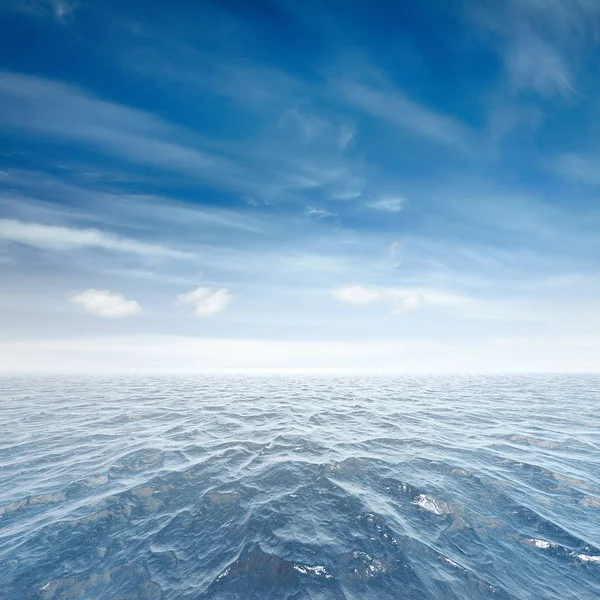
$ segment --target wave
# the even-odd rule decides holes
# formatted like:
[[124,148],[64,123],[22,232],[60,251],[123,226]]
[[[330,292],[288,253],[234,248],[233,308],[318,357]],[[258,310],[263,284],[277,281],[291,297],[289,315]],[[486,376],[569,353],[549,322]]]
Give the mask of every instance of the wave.
[[598,396],[600,378],[459,378],[256,378],[224,378],[0,379],[5,411],[0,414],[0,426],[7,434],[0,443],[0,597],[6,600],[103,598],[152,600],[354,598],[588,600],[600,597],[600,456],[590,423],[600,428],[600,413],[580,410]]

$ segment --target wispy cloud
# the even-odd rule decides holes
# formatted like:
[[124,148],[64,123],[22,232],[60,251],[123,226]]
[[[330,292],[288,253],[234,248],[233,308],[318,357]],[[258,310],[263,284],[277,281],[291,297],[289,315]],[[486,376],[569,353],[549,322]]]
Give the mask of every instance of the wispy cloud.
[[588,156],[575,153],[566,153],[558,156],[551,160],[549,166],[552,169],[557,171],[565,177],[572,180],[595,186],[600,185],[600,157],[592,155]]
[[77,0],[7,0],[5,8],[16,11],[24,12],[37,17],[52,17],[59,21],[65,22],[72,14],[78,6]]
[[86,312],[95,316],[107,318],[122,318],[133,315],[141,311],[141,306],[135,301],[126,299],[120,294],[104,290],[88,289],[88,290],[70,297],[69,299],[73,304],[80,305]]
[[357,129],[355,125],[346,124],[341,126],[339,133],[337,142],[340,149],[345,150],[352,142],[355,138],[357,134]]
[[7,129],[27,130],[59,139],[74,140],[134,163],[185,173],[191,177],[212,182],[217,185],[244,190],[257,186],[257,182],[250,172],[226,157],[176,141],[187,136],[184,131],[148,113],[94,98],[71,86],[32,76],[5,72],[0,74],[0,125]]
[[182,304],[188,304],[193,306],[197,315],[201,317],[209,317],[225,310],[228,306],[232,298],[232,296],[227,289],[223,288],[218,289],[214,288],[202,286],[188,293],[182,294],[178,296],[178,302]]
[[312,207],[308,207],[305,211],[306,215],[313,218],[320,219],[335,217],[336,215],[324,209]]
[[355,285],[334,289],[331,294],[341,302],[355,307],[384,306],[388,308],[392,314],[400,315],[427,305],[434,307],[466,308],[474,303],[472,299],[441,290],[391,288]]
[[[184,175],[193,184],[205,183],[215,188],[268,201],[290,193],[323,190],[332,197],[356,197],[364,185],[357,161],[349,159],[339,151],[339,125],[315,113],[290,109],[284,112],[279,127],[274,132],[271,123],[274,115],[257,115],[257,126],[263,128],[262,134],[250,142],[242,139],[212,140],[197,132],[175,125],[147,112],[96,98],[73,86],[29,75],[0,72],[0,128],[9,131],[27,132],[55,140],[75,142],[111,157],[124,160],[131,164]],[[281,101],[294,102],[289,96]]]
[[397,258],[402,248],[402,241],[398,240],[396,240],[390,244],[388,248],[388,252],[389,256],[393,259]]
[[376,210],[385,212],[392,213],[400,212],[405,204],[405,200],[403,197],[395,196],[384,196],[367,204],[368,207]]
[[473,151],[474,137],[469,129],[456,119],[429,108],[413,100],[398,90],[387,88],[379,88],[346,79],[333,81],[333,88],[344,98],[347,103],[391,124],[440,144],[469,153]]
[[35,223],[29,223],[8,219],[0,219],[0,239],[46,250],[72,250],[80,248],[100,248],[105,250],[171,258],[191,258],[192,254],[153,244],[149,244],[103,232],[95,229],[79,229]]
[[505,64],[511,84],[518,90],[528,90],[536,92],[544,96],[551,96],[558,93],[564,96],[573,91],[571,79],[572,75],[565,63],[564,59],[556,48],[533,33],[529,32],[517,36],[507,47],[505,53]]
[[331,125],[324,120],[313,114],[307,114],[296,109],[289,109],[282,114],[279,120],[279,124],[282,129],[298,133],[305,143],[309,144],[318,137],[325,135],[330,134]]
[[474,22],[485,30],[494,32],[493,44],[501,57],[510,84],[514,92],[536,93],[547,98],[555,96],[564,98],[578,92],[577,78],[581,71],[581,57],[585,54],[586,48],[595,46],[595,41],[600,25],[600,4],[594,0],[508,0],[500,3],[474,3],[470,5]]
[[153,194],[134,194],[129,191],[123,192],[111,185],[111,191],[104,191],[86,180],[84,186],[77,172],[75,179],[76,183],[68,182],[51,175],[34,171],[10,170],[0,174],[0,186],[4,186],[7,191],[0,191],[0,199],[4,213],[18,220],[69,218],[78,222],[118,225],[131,224],[135,230],[146,229],[156,234],[159,225],[177,226],[181,238],[189,231],[196,237],[199,232],[222,235],[223,231],[234,230],[249,234],[263,234],[267,228],[265,223],[257,216],[218,206],[209,206],[197,203],[190,203],[178,197]]
[[71,14],[76,9],[77,5],[77,0],[50,0],[50,3],[54,11],[56,18],[60,20],[63,20]]

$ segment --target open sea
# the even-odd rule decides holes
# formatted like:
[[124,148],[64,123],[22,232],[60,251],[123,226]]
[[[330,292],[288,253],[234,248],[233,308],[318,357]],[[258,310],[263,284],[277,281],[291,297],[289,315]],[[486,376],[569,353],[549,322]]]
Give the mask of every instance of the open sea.
[[305,375],[141,376],[107,377],[0,377],[0,596],[2,600],[182,599],[440,599],[598,600],[600,596],[600,376],[314,376]]

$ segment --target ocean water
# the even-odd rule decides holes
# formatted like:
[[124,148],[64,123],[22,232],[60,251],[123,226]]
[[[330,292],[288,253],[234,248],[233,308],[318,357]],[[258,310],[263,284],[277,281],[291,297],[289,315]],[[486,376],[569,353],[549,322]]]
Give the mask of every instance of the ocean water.
[[354,376],[193,376],[0,378],[0,599],[178,599],[524,599],[591,600],[600,598],[600,376],[458,376],[446,377]]

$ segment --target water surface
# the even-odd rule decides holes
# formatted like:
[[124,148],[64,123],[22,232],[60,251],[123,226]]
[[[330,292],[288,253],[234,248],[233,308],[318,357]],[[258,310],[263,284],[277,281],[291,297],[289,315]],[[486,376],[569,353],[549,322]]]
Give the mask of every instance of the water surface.
[[0,598],[8,600],[41,599],[365,599],[516,599],[597,600],[600,596],[600,376],[393,377],[389,376],[199,376],[45,377],[0,378]]

